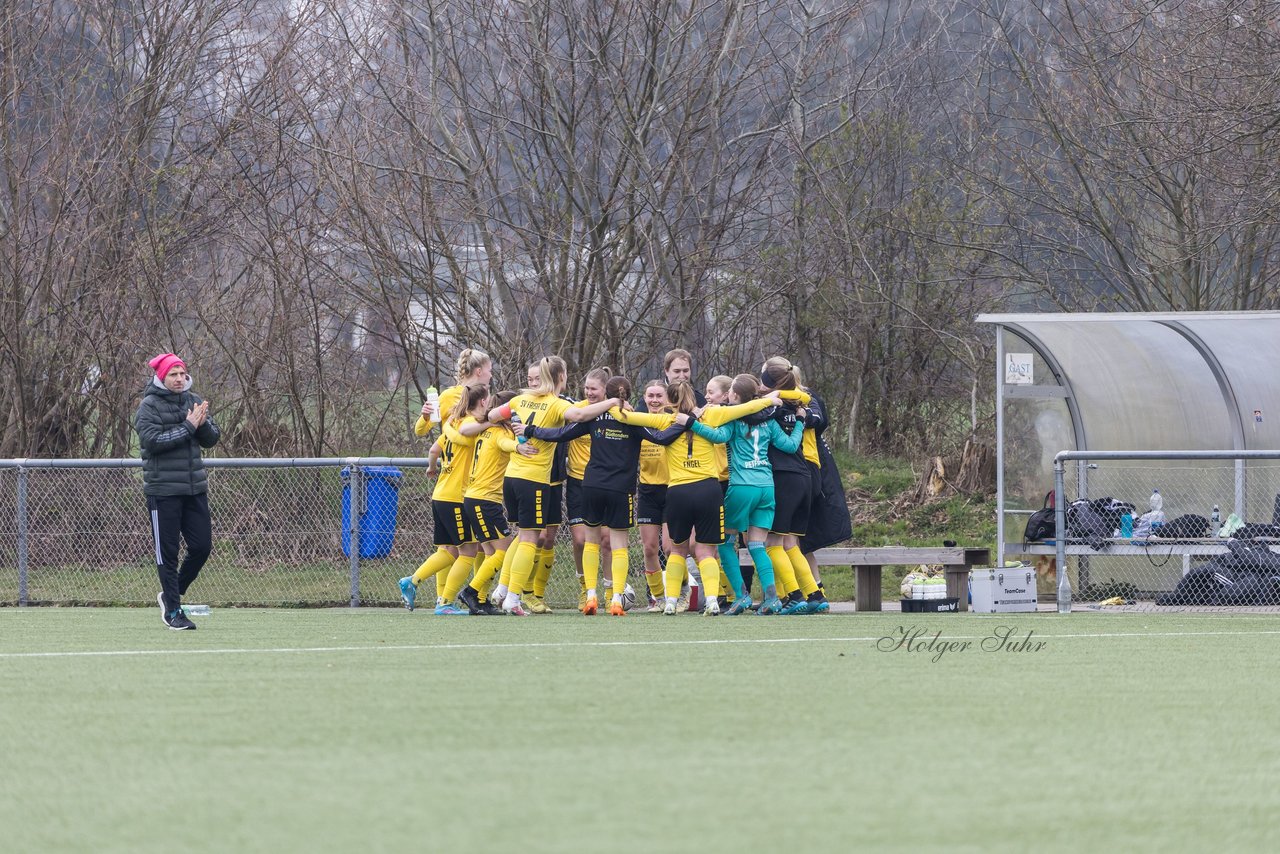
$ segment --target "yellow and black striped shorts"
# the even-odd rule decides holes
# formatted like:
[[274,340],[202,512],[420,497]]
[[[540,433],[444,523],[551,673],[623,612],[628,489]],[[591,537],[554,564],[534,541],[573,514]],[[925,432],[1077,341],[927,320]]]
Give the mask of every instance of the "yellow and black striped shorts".
[[437,500],[433,500],[432,505],[434,524],[434,544],[438,546],[457,546],[471,541],[471,529],[463,503]]
[[503,505],[497,502],[468,498],[464,498],[465,515],[470,526],[470,531],[474,541],[481,543],[488,542],[510,535],[510,528]]

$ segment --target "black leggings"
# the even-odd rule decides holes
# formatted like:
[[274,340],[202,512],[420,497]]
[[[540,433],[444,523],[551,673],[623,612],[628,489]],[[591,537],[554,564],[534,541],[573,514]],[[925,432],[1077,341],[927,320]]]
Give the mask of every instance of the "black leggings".
[[[172,611],[180,607],[182,596],[194,581],[210,554],[212,547],[210,515],[206,493],[187,496],[147,496],[154,542],[157,571],[167,610]],[[180,538],[186,543],[186,554],[180,568],[178,562]]]

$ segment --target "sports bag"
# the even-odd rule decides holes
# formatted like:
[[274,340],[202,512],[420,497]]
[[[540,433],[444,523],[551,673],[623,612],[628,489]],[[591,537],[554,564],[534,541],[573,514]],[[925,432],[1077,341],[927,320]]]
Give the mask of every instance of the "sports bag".
[[1029,518],[1024,531],[1023,542],[1031,542],[1056,537],[1054,493],[1051,489],[1046,495],[1041,509],[1033,513]]

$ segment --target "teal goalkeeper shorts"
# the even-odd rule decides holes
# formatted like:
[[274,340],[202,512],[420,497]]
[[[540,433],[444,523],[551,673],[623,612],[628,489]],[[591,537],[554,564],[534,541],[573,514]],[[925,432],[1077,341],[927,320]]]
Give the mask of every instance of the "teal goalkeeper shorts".
[[745,532],[750,527],[758,527],[768,531],[773,524],[775,512],[775,498],[773,486],[754,486],[731,483],[725,498],[725,528]]

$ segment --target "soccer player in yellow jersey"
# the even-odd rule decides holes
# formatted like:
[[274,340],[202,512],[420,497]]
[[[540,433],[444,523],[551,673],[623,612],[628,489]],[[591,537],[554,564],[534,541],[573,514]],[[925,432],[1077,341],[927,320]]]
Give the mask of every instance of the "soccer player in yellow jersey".
[[[511,455],[504,481],[504,501],[509,519],[514,520],[520,530],[508,585],[499,584],[494,597],[503,596],[503,611],[522,616],[527,613],[520,603],[520,592],[524,589],[534,565],[539,535],[548,526],[548,503],[552,496],[551,479],[554,445],[535,439],[529,439],[539,453],[533,456]],[[539,387],[524,390],[504,406],[489,411],[489,422],[508,421],[518,417],[521,423],[545,427],[560,427],[567,421],[577,422],[590,420],[621,402],[613,398],[578,408],[559,396],[566,383],[565,362],[557,356],[544,357],[538,364]]]
[[[668,386],[681,380],[693,384],[692,357],[688,350],[681,348],[675,348],[668,351],[663,357],[663,371]],[[691,575],[699,572],[696,562],[690,555],[686,554],[682,557],[686,565],[677,569],[677,573],[684,579],[677,605],[677,614],[687,610],[690,604],[691,592],[687,579]],[[707,404],[707,400],[695,385],[693,390],[696,406],[699,410]],[[668,565],[667,571],[670,572],[674,569]]]
[[[718,375],[711,378],[707,383],[705,391],[706,406],[717,406],[731,403],[729,396],[733,379],[725,375]],[[727,445],[716,443],[715,448],[719,470],[718,477],[723,497],[727,495],[730,475]],[[726,552],[723,543],[720,550],[722,570],[719,588],[723,594],[731,590],[732,586],[726,573],[723,556]],[[727,605],[726,597],[722,595],[718,604],[723,608]],[[749,588],[749,579],[743,579]],[[729,539],[737,539],[731,533]]]
[[[568,442],[567,466],[565,488],[565,500],[566,520],[571,529],[575,565],[580,585],[579,612],[585,607],[587,591],[584,579],[584,553],[587,541],[587,527],[583,513],[582,498],[583,480],[591,453],[591,437],[589,433]],[[576,405],[583,406],[599,402],[605,398],[605,385],[612,373],[609,367],[597,367],[586,374],[583,385],[583,400]],[[607,568],[609,556],[602,556],[601,569]]]
[[[429,403],[424,402],[421,412],[414,426],[414,434],[419,437],[425,437],[431,433],[433,426],[440,424],[443,418],[453,412],[466,387],[476,385],[488,385],[492,375],[492,360],[484,351],[473,348],[463,350],[457,361],[455,371],[457,384],[445,389],[439,396],[438,409],[433,410]],[[442,571],[456,560],[459,551],[453,546],[448,546],[430,557],[420,570],[424,570],[424,577],[430,577]],[[417,585],[402,583],[399,589],[406,608],[413,611]],[[429,448],[428,457],[430,464],[428,472],[435,473],[443,447],[438,440]],[[441,585],[437,585],[437,606],[445,604]]]
[[[448,568],[450,577],[456,573],[464,578],[470,572],[477,549],[470,532],[470,526],[464,513],[463,494],[470,478],[473,439],[466,439],[467,445],[460,445],[454,440],[463,438],[454,431],[451,439],[449,435],[442,436],[438,473],[429,467],[428,474],[438,475],[432,499],[434,536],[437,552],[420,566],[413,574],[400,580],[401,596],[409,610],[413,610],[417,587],[424,580]],[[444,423],[452,430],[455,422],[471,412],[482,412],[488,399],[487,386],[470,386],[459,398],[453,409],[445,414]],[[453,606],[446,593],[448,583],[436,585],[441,594],[434,612],[439,615],[452,615],[466,613]]]
[[[639,463],[639,479],[636,504],[636,522],[639,527],[644,557],[644,570],[649,592],[649,612],[662,611],[665,605],[665,594],[662,575],[663,547],[663,522],[668,476],[665,447],[646,441],[641,444]],[[648,412],[655,414],[672,412],[666,397],[666,381],[659,379],[648,381],[643,391],[643,399]]]
[[[671,542],[672,554],[683,557],[692,551],[703,578],[709,613],[718,613],[718,602],[720,568],[717,558],[717,549],[724,540],[724,506],[718,478],[718,468],[713,443],[695,434],[686,424],[696,409],[694,390],[688,382],[678,381],[667,387],[668,401],[685,427],[667,446],[668,486],[664,519]],[[707,407],[700,418],[714,428],[781,403],[780,399],[773,395],[733,406]],[[674,615],[682,581],[681,561],[669,561],[666,580],[666,603],[663,614]]]
[[[500,569],[512,539],[512,534],[501,502],[503,478],[511,453],[536,454],[538,449],[517,441],[507,424],[488,424],[486,410],[481,405],[455,427],[449,423],[444,426],[444,434],[455,446],[469,448],[472,455],[471,476],[463,494],[464,515],[469,525],[472,539],[486,555],[470,583],[466,583],[467,567],[456,562],[445,587],[446,600],[451,601],[455,594],[472,615],[503,615],[502,611],[483,598],[488,584]],[[494,396],[490,402],[497,407],[507,403],[516,393],[507,391]]]

